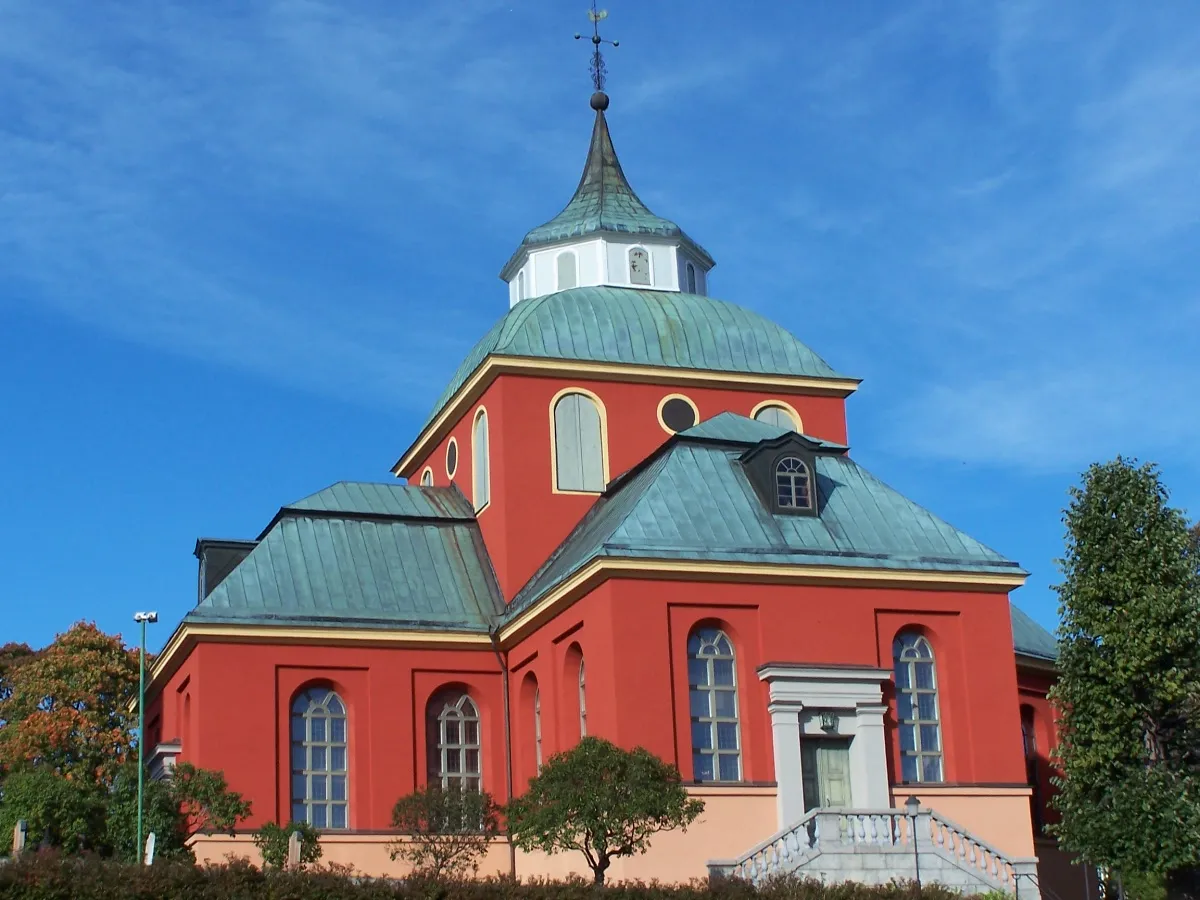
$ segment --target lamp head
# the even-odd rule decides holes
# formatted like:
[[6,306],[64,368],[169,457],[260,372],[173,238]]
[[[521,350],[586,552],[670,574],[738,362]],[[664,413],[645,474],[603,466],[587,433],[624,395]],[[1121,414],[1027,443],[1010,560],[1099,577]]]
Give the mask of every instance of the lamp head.
[[915,817],[918,813],[920,809],[920,800],[915,796],[910,795],[905,802],[905,808],[908,815]]
[[134,614],[134,621],[137,623],[156,623],[158,620],[157,612],[153,611],[148,611],[146,612],[138,612]]

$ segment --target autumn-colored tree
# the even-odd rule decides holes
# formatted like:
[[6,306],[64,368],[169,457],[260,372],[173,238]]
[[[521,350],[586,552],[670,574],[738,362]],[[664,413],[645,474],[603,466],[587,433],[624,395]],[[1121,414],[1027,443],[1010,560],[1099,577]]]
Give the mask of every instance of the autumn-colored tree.
[[51,770],[64,777],[89,783],[109,783],[134,744],[134,722],[129,706],[138,689],[139,665],[136,650],[125,647],[119,636],[104,635],[94,624],[81,622],[56,637],[51,645],[35,654],[8,647],[7,663],[0,678],[0,774],[28,767]]
[[25,643],[8,643],[0,647],[0,701],[6,699],[12,692],[11,683],[17,669],[35,657],[35,652]]

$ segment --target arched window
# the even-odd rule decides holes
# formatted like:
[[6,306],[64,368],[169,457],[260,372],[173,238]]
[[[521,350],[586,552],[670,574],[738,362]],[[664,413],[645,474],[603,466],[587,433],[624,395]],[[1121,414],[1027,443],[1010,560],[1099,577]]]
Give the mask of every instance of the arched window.
[[464,790],[479,790],[481,786],[481,758],[480,719],[477,707],[467,693],[460,691],[448,691],[435,696],[430,702],[427,713],[427,731],[429,738],[428,774],[430,783],[439,782],[443,788],[456,788]]
[[694,776],[696,781],[736,782],[741,780],[739,723],[734,648],[725,632],[715,628],[699,628],[688,639],[688,669]]
[[540,688],[535,688],[533,703],[534,740],[536,769],[540,773],[543,761],[542,724],[540,694]]
[[786,407],[768,404],[754,411],[753,418],[757,421],[774,426],[800,432],[802,427],[796,416]]
[[578,694],[580,729],[580,735],[581,739],[587,736],[587,712],[585,682],[585,665],[581,659],[579,666],[578,675]]
[[563,290],[575,287],[578,281],[577,272],[577,257],[573,251],[564,251],[557,256],[557,290]]
[[1035,712],[1032,706],[1022,705],[1020,709],[1022,734],[1028,784],[1032,789],[1030,800],[1032,820],[1036,831],[1040,833],[1043,825],[1043,813],[1040,795],[1040,786],[1038,756],[1035,727]]
[[420,481],[421,486],[429,487],[433,485],[433,473],[431,467],[426,467],[422,473]]
[[686,276],[687,292],[695,295],[697,288],[697,277],[695,267],[693,263],[689,262],[686,265]]
[[555,486],[558,490],[600,492],[605,488],[603,429],[601,413],[597,402],[585,394],[572,392],[563,395],[555,402],[553,410],[555,467]]
[[347,716],[345,706],[336,693],[326,688],[313,687],[297,695],[291,707],[291,819],[304,821],[319,829],[343,829],[348,827],[348,797]]
[[809,509],[812,505],[811,481],[808,466],[797,457],[785,457],[776,464],[776,487],[778,504],[781,508],[798,509]]
[[526,298],[526,282],[524,269],[518,273],[517,282],[517,296],[518,300],[522,300]]
[[943,767],[935,663],[932,647],[925,637],[915,632],[902,632],[895,640],[893,646],[896,694],[901,753],[901,774],[903,782],[940,782],[943,777]]
[[642,247],[632,247],[628,252],[629,280],[631,284],[640,285],[648,285],[652,284],[649,255],[646,249]]
[[477,512],[487,506],[490,500],[489,441],[487,413],[482,407],[477,413],[474,421],[472,437],[472,474],[474,507]]

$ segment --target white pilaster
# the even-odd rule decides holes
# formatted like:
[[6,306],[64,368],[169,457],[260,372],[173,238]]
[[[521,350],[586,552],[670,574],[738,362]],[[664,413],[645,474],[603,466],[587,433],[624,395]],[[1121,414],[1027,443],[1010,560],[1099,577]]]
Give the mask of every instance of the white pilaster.
[[804,812],[803,784],[801,762],[799,715],[802,706],[796,703],[771,703],[768,707],[772,721],[775,769],[777,788],[777,808],[778,828],[784,829],[799,821]]
[[855,804],[862,807],[879,809],[891,807],[885,739],[884,718],[887,711],[887,705],[858,705],[855,710],[855,735],[850,747],[850,763]]

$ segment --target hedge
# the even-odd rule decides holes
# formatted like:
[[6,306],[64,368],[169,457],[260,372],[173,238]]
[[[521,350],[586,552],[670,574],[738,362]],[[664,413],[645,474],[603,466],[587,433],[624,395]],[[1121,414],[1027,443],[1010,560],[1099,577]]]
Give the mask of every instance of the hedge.
[[824,885],[817,881],[794,878],[779,879],[759,889],[738,880],[698,881],[688,885],[626,882],[598,888],[586,880],[520,883],[502,878],[459,882],[393,881],[358,878],[335,868],[317,867],[297,872],[262,871],[243,861],[204,869],[182,862],[158,862],[147,868],[90,857],[65,857],[52,852],[42,852],[0,864],[0,896],[6,900],[594,900],[599,892],[608,900],[917,900],[963,900],[962,896],[935,885],[918,891],[910,882],[875,888],[856,884]]

